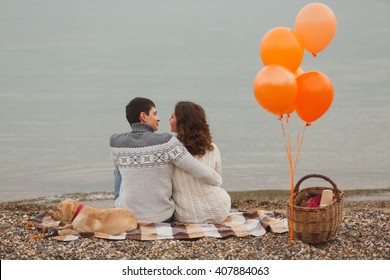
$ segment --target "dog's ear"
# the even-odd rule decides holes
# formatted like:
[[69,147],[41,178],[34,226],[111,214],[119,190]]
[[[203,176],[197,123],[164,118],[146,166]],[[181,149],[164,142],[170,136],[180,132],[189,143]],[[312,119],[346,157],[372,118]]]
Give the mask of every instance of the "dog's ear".
[[72,201],[70,201],[66,200],[68,201],[63,201],[58,205],[58,209],[62,218],[61,220],[66,223],[70,223],[72,222],[72,218],[76,209],[75,208],[75,203]]

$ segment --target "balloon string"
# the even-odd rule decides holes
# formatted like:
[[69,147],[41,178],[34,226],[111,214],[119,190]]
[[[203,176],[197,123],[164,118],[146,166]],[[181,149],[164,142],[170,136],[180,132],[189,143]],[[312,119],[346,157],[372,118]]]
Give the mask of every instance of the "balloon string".
[[281,124],[282,133],[284,140],[285,138],[285,132],[284,125],[282,119],[282,117],[279,117],[279,120]]
[[286,119],[286,123],[289,123],[290,114],[287,114]]
[[300,132],[298,132],[297,142],[296,145],[297,153],[295,157],[294,164],[293,166],[292,164],[291,143],[290,138],[290,134],[288,135],[287,152],[289,161],[290,173],[290,209],[289,225],[290,231],[290,245],[292,245],[293,241],[293,213],[294,191],[294,176],[298,160],[299,157],[302,144],[305,133],[307,127],[310,126],[310,123],[306,123],[303,129],[302,135],[300,137]]
[[281,116],[278,118],[281,124],[282,133],[283,137],[286,147],[285,146],[289,165],[290,179],[290,196],[289,203],[290,201],[289,210],[289,225],[290,245],[294,244],[293,243],[293,214],[294,192],[294,176],[298,161],[303,140],[305,133],[307,127],[311,125],[310,123],[306,123],[303,129],[302,136],[298,130],[298,135],[296,145],[296,154],[294,160],[294,165],[293,163],[293,159],[291,147],[291,138],[289,128],[288,116],[286,122],[288,130],[286,135],[283,119],[282,121],[283,116]]
[[286,139],[286,135],[283,121],[280,117],[281,126],[283,137],[286,143],[286,152],[289,164],[290,180],[290,207],[289,224],[290,232],[289,230],[290,238],[290,245],[292,245],[293,241],[293,229],[292,225],[293,213],[293,205],[294,185],[294,173],[293,166],[292,162],[293,162],[292,158],[291,145],[291,141],[290,132],[288,132],[287,137],[287,141]]
[[297,154],[296,155],[294,165],[293,172],[295,173],[296,168],[298,160],[299,157],[302,144],[306,129],[306,127],[309,125],[305,125],[303,129],[302,135],[300,138],[298,133],[298,135],[297,144],[298,144],[299,141],[299,145],[297,145]]
[[294,173],[292,163],[291,143],[290,134],[288,136],[287,148],[287,152],[289,164],[290,178],[290,207],[289,224],[290,232],[289,230],[290,236],[290,245],[292,245],[293,241],[293,205],[294,185]]

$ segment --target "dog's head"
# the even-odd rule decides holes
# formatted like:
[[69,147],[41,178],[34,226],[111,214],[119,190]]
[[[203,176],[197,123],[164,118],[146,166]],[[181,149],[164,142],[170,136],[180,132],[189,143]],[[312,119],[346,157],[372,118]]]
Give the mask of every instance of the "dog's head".
[[75,212],[77,208],[80,203],[74,200],[70,199],[69,200],[65,200],[61,202],[57,205],[57,207],[56,211],[50,211],[48,212],[51,217],[56,221],[61,221],[65,223],[72,223],[72,219]]

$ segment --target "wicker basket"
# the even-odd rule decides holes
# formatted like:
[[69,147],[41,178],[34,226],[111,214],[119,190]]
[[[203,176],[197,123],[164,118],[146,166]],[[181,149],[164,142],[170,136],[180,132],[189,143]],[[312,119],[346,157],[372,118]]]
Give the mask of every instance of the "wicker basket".
[[[318,243],[330,241],[336,236],[343,219],[343,197],[344,193],[338,189],[336,184],[332,180],[325,176],[317,174],[311,174],[303,177],[298,181],[294,189],[292,223],[293,233],[293,237],[306,243]],[[328,189],[332,191],[335,197],[332,204],[324,207],[312,208],[301,206],[301,204],[314,196],[321,194],[323,190],[327,190]],[[333,187],[309,187],[299,191],[299,188],[302,182],[307,179],[312,177],[324,179],[329,182]],[[290,207],[288,207],[288,216],[290,216]]]

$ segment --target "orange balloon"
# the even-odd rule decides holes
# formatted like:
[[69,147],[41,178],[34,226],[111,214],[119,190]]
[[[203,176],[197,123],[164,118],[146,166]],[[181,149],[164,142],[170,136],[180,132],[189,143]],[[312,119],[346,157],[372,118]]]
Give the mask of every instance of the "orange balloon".
[[298,92],[295,104],[295,109],[299,117],[304,121],[308,123],[312,122],[316,120],[322,116],[330,107],[333,100],[334,94],[333,86],[331,80],[327,76],[320,72],[316,71],[309,71],[301,75],[297,78]]
[[295,105],[293,105],[289,107],[285,112],[285,114],[289,115],[293,112],[295,111]]
[[254,94],[258,103],[265,109],[270,112],[279,116],[285,114],[294,104],[297,94],[297,83],[294,74],[283,67],[275,65],[270,65],[262,68],[256,75],[254,83]]
[[295,29],[298,35],[302,42],[304,48],[315,56],[319,52],[325,48],[330,43],[334,36],[336,32],[337,23],[335,15],[331,9],[327,6],[323,4],[319,3],[312,3],[305,6],[301,9],[297,15],[295,22]]
[[288,28],[284,27],[278,27],[272,29],[265,34],[261,42],[260,47],[260,55],[264,65],[272,65],[274,64],[283,66],[287,68],[293,73],[300,65],[303,59],[304,53],[304,49],[294,31]]

